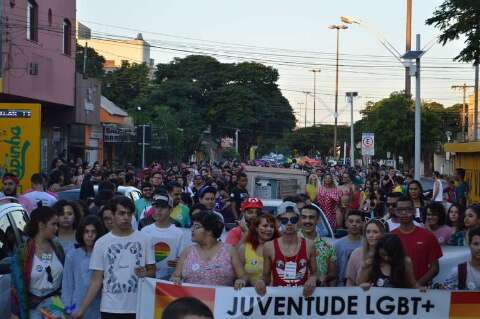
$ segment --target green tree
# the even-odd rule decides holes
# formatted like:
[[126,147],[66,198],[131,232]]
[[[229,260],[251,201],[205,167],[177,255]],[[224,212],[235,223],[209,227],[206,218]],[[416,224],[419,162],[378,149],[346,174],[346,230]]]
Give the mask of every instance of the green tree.
[[174,112],[179,124],[185,131],[186,145],[191,153],[198,148],[206,130],[211,131],[210,137],[218,141],[221,137],[234,135],[236,129],[240,130],[239,148],[241,155],[246,155],[250,146],[260,144],[273,138],[280,140],[284,134],[289,132],[295,127],[295,120],[292,109],[288,102],[282,95],[276,83],[278,79],[278,70],[256,63],[227,64],[221,63],[209,56],[189,56],[185,58],[176,58],[168,64],[158,64],[155,76],[154,86],[148,102],[152,105],[166,105]]
[[[86,65],[86,76],[96,78],[102,78],[105,73],[103,67],[105,60],[103,56],[98,54],[93,48],[87,47],[87,57],[85,67]],[[76,73],[83,73],[85,60],[85,48],[77,43],[76,54],[76,59],[75,63],[76,67]]]
[[105,75],[102,85],[102,94],[122,108],[126,109],[130,113],[136,110],[138,106],[144,108],[146,101],[151,91],[151,85],[149,77],[149,68],[145,63],[139,64],[135,63],[131,64],[127,61],[123,61],[122,66],[118,69]]
[[[334,127],[333,125],[318,125],[314,127],[301,128],[294,131],[286,137],[284,142],[290,150],[295,150],[304,155],[314,156],[316,155],[327,156],[332,154]],[[338,139],[338,145],[341,145],[341,152],[343,152],[343,143],[345,142],[350,143],[350,127],[340,125],[337,127]]]
[[468,62],[473,62],[476,68],[475,85],[475,107],[478,108],[478,98],[479,78],[478,78],[480,58],[480,1],[476,0],[445,0],[434,12],[432,17],[426,20],[426,24],[435,26],[442,32],[438,41],[444,45],[448,42],[465,38],[465,46],[453,60]]

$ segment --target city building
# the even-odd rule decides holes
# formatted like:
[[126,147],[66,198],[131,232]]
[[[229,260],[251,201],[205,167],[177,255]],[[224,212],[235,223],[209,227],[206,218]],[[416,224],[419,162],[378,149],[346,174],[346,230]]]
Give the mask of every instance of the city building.
[[108,72],[121,67],[123,61],[127,61],[130,63],[135,63],[139,64],[144,63],[148,65],[153,73],[154,64],[154,60],[150,58],[150,44],[144,40],[140,32],[135,39],[131,39],[117,38],[97,37],[93,34],[91,29],[79,22],[77,25],[77,42],[82,46],[87,46],[94,49],[98,54],[102,55],[105,59],[104,69]]
[[135,157],[136,151],[135,141],[136,133],[132,118],[122,109],[114,103],[102,95],[101,100],[100,121],[103,128],[103,149],[102,160],[106,160],[111,163],[125,164],[130,159]]
[[41,143],[41,158],[43,168],[47,168],[54,157],[65,154],[67,146],[68,124],[64,119],[69,117],[75,108],[75,44],[76,0],[10,0],[0,2],[0,19],[2,26],[0,30],[0,102],[19,103],[39,103],[41,107],[41,135],[35,143]]

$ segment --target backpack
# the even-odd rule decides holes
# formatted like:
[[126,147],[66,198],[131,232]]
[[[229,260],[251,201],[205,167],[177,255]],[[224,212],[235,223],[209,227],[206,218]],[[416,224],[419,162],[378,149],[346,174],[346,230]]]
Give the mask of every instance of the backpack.
[[458,275],[458,290],[465,290],[466,288],[467,270],[467,262],[465,262],[457,265]]

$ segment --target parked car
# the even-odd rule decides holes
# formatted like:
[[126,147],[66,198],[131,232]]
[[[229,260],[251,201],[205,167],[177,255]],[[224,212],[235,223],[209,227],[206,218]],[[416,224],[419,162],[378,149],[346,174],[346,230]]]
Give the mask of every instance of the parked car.
[[23,231],[29,219],[28,214],[20,204],[15,203],[0,204],[0,318],[10,318],[10,288],[11,284],[10,271],[10,261],[15,246],[24,241]]
[[[319,221],[317,225],[317,231],[320,236],[327,239],[332,240],[337,236],[332,229],[324,213],[321,208],[314,204],[311,204],[317,207],[321,214],[320,215]],[[283,201],[281,200],[262,200],[264,206],[264,210],[267,211],[273,215],[276,216],[277,209]]]
[[[118,186],[117,193],[121,194],[128,197],[134,201],[142,197],[140,190],[132,186]],[[80,188],[79,187],[71,189],[65,190],[57,193],[59,201],[62,199],[70,201],[78,201],[80,198]],[[98,185],[94,185],[94,189],[96,195],[98,192]]]

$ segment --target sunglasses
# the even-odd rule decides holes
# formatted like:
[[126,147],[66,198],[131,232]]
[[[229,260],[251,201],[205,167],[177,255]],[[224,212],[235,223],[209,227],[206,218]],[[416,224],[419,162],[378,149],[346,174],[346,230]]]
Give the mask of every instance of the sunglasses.
[[280,217],[279,219],[281,223],[281,224],[285,225],[289,223],[292,224],[297,224],[299,220],[299,217],[297,216],[293,216],[295,217],[286,218],[288,217]]

